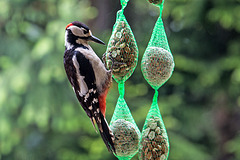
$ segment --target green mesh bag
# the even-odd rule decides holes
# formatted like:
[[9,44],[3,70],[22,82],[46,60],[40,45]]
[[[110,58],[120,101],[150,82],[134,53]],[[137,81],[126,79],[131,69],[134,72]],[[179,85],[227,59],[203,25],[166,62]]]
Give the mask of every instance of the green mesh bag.
[[136,67],[138,59],[138,49],[135,38],[129,25],[123,13],[128,1],[129,0],[121,0],[122,9],[117,12],[117,16],[115,24],[114,23],[112,34],[109,41],[105,55],[103,60],[107,69],[112,68],[113,73],[113,77],[118,84],[119,93],[120,95],[118,99],[116,107],[112,118],[110,124],[110,128],[112,131],[115,139],[114,142],[114,146],[116,150],[115,156],[120,160],[129,160],[138,152],[140,139],[141,134],[133,118],[125,100],[124,99],[124,83],[132,74]]
[[114,142],[114,146],[116,150],[116,152],[115,156],[120,160],[128,160],[132,158],[138,151],[139,147],[140,137],[141,136],[140,131],[137,126],[126,103],[124,99],[124,83],[120,83],[118,87],[119,87],[119,91],[120,95],[118,99],[116,107],[110,123],[110,128],[112,131],[115,139]]
[[161,16],[162,13],[164,0],[163,1],[159,0],[148,0],[149,2],[154,4],[160,8],[160,15],[154,27],[152,35],[145,52],[142,59],[141,64],[141,69],[145,79],[151,86],[155,91],[151,107],[146,118],[143,128],[142,132],[142,136],[140,141],[139,154],[139,160],[167,160],[168,158],[170,148],[169,147],[169,142],[167,133],[160,112],[157,101],[158,97],[158,89],[171,77],[174,67],[174,61],[168,43]]
[[169,142],[167,133],[160,112],[157,101],[158,96],[158,92],[156,89],[152,104],[145,121],[142,132],[142,136],[140,141],[139,154],[139,159],[142,160],[165,160],[168,158],[169,152]]
[[[112,69],[113,73],[113,77],[117,83],[126,81],[132,74],[136,67],[138,59],[138,48],[132,31],[123,13],[126,6],[129,0],[121,0],[122,9],[117,12],[117,16],[115,24],[114,23],[112,34],[109,41],[105,55],[103,59],[104,62],[107,69],[113,68]],[[114,60],[114,66],[112,63]]]
[[157,5],[160,9],[160,15],[154,27],[152,35],[145,52],[142,59],[141,64],[141,69],[143,73],[143,75],[146,80],[154,89],[158,89],[171,77],[174,67],[174,60],[169,47],[168,42],[164,28],[163,22],[161,17],[163,6],[164,0],[163,2]]

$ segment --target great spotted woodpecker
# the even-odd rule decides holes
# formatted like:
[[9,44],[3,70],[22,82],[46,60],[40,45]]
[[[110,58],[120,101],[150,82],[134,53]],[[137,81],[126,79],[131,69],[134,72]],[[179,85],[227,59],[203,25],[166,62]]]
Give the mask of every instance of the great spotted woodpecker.
[[95,122],[97,125],[101,136],[109,151],[115,152],[114,143],[114,138],[112,133],[105,118],[106,104],[106,98],[110,85],[112,81],[112,74],[111,70],[107,70],[104,65],[100,59],[95,53],[88,43],[88,42],[92,41],[101,44],[105,44],[101,40],[93,36],[89,28],[84,24],[78,21],[74,21],[66,26],[65,35],[65,42],[64,65],[65,69],[68,79],[70,82],[78,100],[90,119],[95,129]]

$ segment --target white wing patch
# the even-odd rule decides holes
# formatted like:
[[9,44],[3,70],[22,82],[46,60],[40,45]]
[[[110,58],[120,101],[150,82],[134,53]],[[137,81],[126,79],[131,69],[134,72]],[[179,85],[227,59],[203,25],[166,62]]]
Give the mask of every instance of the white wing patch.
[[98,103],[98,99],[97,98],[93,98],[93,102],[91,103],[95,104],[93,103]]
[[86,103],[89,97],[89,91],[84,97],[84,102]]
[[81,76],[79,70],[79,65],[76,58],[76,55],[74,55],[72,59],[74,66],[76,70],[77,80],[79,84],[80,90],[79,92],[78,92],[80,96],[81,96],[85,95],[88,91],[88,89],[87,85],[84,80],[85,76]]
[[104,65],[101,60],[95,53],[89,45],[88,46],[87,45],[88,49],[88,50],[81,48],[77,48],[76,50],[82,53],[89,61],[92,65],[94,72],[96,80],[96,85],[98,89],[98,91],[102,92],[102,87],[106,80],[108,76],[107,73],[107,71]]

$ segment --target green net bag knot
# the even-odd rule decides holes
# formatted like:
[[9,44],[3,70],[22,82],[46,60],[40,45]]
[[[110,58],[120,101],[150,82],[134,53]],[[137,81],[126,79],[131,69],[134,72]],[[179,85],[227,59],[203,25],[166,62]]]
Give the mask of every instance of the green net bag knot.
[[122,8],[122,10],[126,7],[129,0],[120,0]]
[[136,41],[130,26],[129,25],[123,13],[128,1],[129,0],[121,0],[122,8],[122,9],[117,12],[117,16],[115,24],[114,23],[112,34],[109,41],[103,60],[107,69],[112,69],[113,77],[114,78],[116,82],[120,83],[121,82],[125,82],[132,74],[136,67],[138,59],[138,49]]

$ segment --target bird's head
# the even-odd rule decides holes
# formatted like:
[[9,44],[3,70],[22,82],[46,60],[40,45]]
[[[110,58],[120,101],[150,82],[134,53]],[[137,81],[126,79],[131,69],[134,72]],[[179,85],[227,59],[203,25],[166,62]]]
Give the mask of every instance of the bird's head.
[[65,47],[67,48],[71,48],[75,45],[87,45],[89,41],[90,41],[105,45],[105,43],[99,39],[97,37],[93,36],[91,31],[88,27],[88,26],[80,22],[76,21],[73,21],[75,22],[70,23],[66,26],[65,37]]

